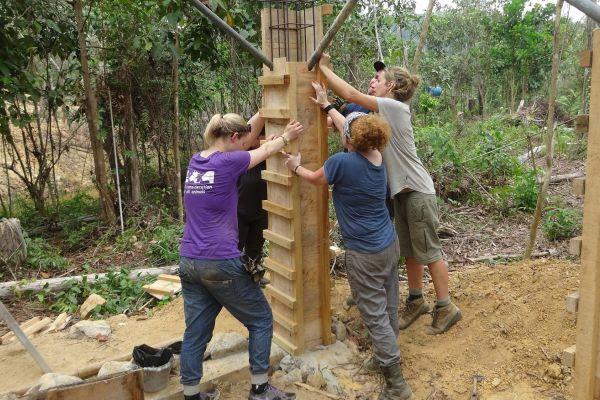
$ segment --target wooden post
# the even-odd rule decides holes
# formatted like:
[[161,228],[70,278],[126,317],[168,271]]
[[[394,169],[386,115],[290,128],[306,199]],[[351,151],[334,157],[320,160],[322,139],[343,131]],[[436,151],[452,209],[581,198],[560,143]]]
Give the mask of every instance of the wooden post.
[[582,262],[582,271],[580,289],[579,311],[577,323],[577,361],[575,365],[575,399],[580,400],[600,399],[599,358],[600,318],[600,209],[596,200],[600,194],[600,29],[596,29],[593,34],[593,50],[589,121],[588,148],[585,198],[589,200],[584,207],[583,237],[581,258]]
[[[331,343],[331,325],[328,232],[328,198],[327,187],[316,187],[294,176],[285,166],[281,155],[277,154],[267,160],[267,168],[262,175],[267,184],[268,199],[263,202],[263,207],[269,214],[269,224],[263,235],[270,243],[269,257],[265,259],[265,264],[271,273],[271,284],[267,286],[266,292],[272,307],[274,319],[274,341],[288,352],[298,354],[314,346]],[[284,9],[262,9],[263,52],[269,57],[274,56],[272,71],[265,67],[258,83],[264,86],[261,114],[265,119],[266,135],[280,135],[289,119],[296,119],[304,125],[305,131],[299,140],[290,143],[285,150],[294,154],[302,153],[302,165],[314,170],[322,166],[327,156],[327,129],[325,116],[309,98],[315,94],[310,82],[317,80],[317,70],[309,71],[306,59],[314,50],[314,45],[319,42],[323,34],[321,5],[298,12],[286,13]],[[271,29],[275,25],[281,27],[286,24],[295,27],[314,23],[314,27],[307,28],[303,31]]]

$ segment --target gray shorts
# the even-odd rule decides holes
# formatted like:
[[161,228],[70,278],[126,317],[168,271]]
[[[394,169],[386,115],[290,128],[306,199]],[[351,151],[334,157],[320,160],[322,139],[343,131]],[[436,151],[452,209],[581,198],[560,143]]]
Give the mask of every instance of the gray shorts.
[[396,229],[400,245],[400,254],[405,257],[414,257],[419,264],[428,265],[442,259],[441,243],[437,234],[437,229],[439,225],[438,215],[439,211],[435,195],[422,193],[415,191],[412,192],[396,194],[393,199]]

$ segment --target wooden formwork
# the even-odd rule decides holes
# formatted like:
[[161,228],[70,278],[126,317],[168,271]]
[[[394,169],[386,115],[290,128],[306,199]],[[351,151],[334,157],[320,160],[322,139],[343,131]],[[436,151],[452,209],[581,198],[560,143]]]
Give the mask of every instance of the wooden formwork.
[[581,243],[581,257],[582,267],[580,289],[580,297],[578,305],[577,334],[577,352],[575,362],[575,399],[580,400],[600,399],[600,356],[599,352],[600,328],[600,209],[599,205],[600,191],[600,29],[596,29],[593,33],[593,49],[582,53],[581,63],[583,67],[592,67],[588,136],[588,150],[585,182],[578,182],[579,192],[585,192],[583,231]]
[[[271,284],[266,287],[266,293],[272,306],[274,321],[274,341],[288,352],[298,354],[313,346],[331,343],[331,326],[328,227],[328,198],[327,187],[317,187],[299,179],[285,167],[282,156],[278,154],[267,159],[267,168],[261,176],[267,183],[268,198],[263,203],[263,208],[269,213],[269,224],[263,235],[269,242],[269,255],[265,260],[265,266],[270,270]],[[303,166],[315,170],[322,166],[327,157],[327,134],[326,117],[310,99],[315,94],[310,82],[317,80],[317,71],[308,71],[306,59],[323,36],[322,15],[325,9],[318,5],[299,14],[313,22],[313,9],[315,26],[301,34],[293,34],[295,40],[269,27],[285,22],[282,10],[262,9],[262,29],[263,51],[268,57],[277,56],[284,39],[288,57],[274,58],[274,69],[265,68],[259,82],[263,87],[263,98],[260,113],[265,119],[266,135],[281,135],[289,119],[295,119],[304,125],[305,131],[299,139],[290,143],[285,150],[294,154],[301,153]],[[290,15],[286,15],[285,23],[290,23]]]

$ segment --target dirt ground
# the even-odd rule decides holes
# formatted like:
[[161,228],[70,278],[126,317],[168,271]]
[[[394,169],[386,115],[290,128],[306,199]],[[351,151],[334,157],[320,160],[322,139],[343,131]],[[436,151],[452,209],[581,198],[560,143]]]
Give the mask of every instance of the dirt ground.
[[[466,399],[470,395],[473,374],[482,375],[485,379],[481,386],[482,398],[498,400],[571,399],[573,390],[572,369],[559,366],[558,353],[575,342],[575,316],[565,312],[565,296],[578,288],[579,266],[568,261],[541,259],[533,261],[494,266],[480,265],[451,273],[450,285],[455,300],[465,316],[449,333],[431,338],[423,332],[431,317],[424,316],[400,335],[399,342],[403,357],[404,372],[418,399]],[[143,343],[154,344],[182,335],[184,327],[181,299],[177,299],[145,320],[110,318],[115,333],[108,342],[100,343],[93,340],[71,340],[64,332],[35,337],[33,341],[52,367],[61,372],[68,372],[87,364],[98,362],[130,350],[134,345]],[[0,345],[0,392],[31,385],[40,375],[38,369],[18,343]],[[362,351],[368,343],[356,308],[346,311],[341,306],[350,290],[345,279],[335,279],[332,295],[333,309],[349,328],[350,340],[356,342]],[[346,399],[376,398],[380,385],[379,377],[359,372],[360,359],[356,364],[344,366],[344,371],[334,371],[348,387]],[[247,396],[248,382],[220,385],[224,399],[239,399]],[[245,333],[245,329],[224,311],[218,318],[217,331],[237,331]],[[297,390],[300,399],[326,399],[324,396],[287,386],[288,390]],[[428,297],[432,298],[432,288],[428,287]],[[275,379],[275,384],[286,386]]]

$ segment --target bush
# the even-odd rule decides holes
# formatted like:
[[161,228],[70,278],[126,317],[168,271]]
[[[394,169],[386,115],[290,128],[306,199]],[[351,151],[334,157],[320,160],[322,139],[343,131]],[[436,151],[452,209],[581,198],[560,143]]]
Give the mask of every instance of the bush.
[[61,255],[59,249],[47,242],[42,238],[33,238],[33,239],[26,237],[25,241],[27,245],[27,264],[35,269],[42,270],[65,269],[69,264],[68,260]]
[[157,226],[153,231],[153,239],[149,242],[148,251],[153,260],[160,263],[169,263],[178,261],[179,257],[179,251],[180,243],[183,232],[184,226],[179,224],[175,224],[168,226]]
[[514,207],[519,210],[530,213],[534,211],[536,207],[539,190],[539,185],[537,179],[537,173],[535,169],[528,169],[523,172],[521,172],[515,177],[515,181],[512,192],[513,194]]
[[62,219],[67,221],[90,215],[97,215],[99,207],[98,199],[93,197],[85,191],[77,191],[71,198],[61,201],[59,207],[61,221]]
[[580,212],[572,209],[557,208],[547,211],[544,217],[542,225],[542,229],[548,240],[552,241],[570,238],[576,235],[581,229],[582,217]]

